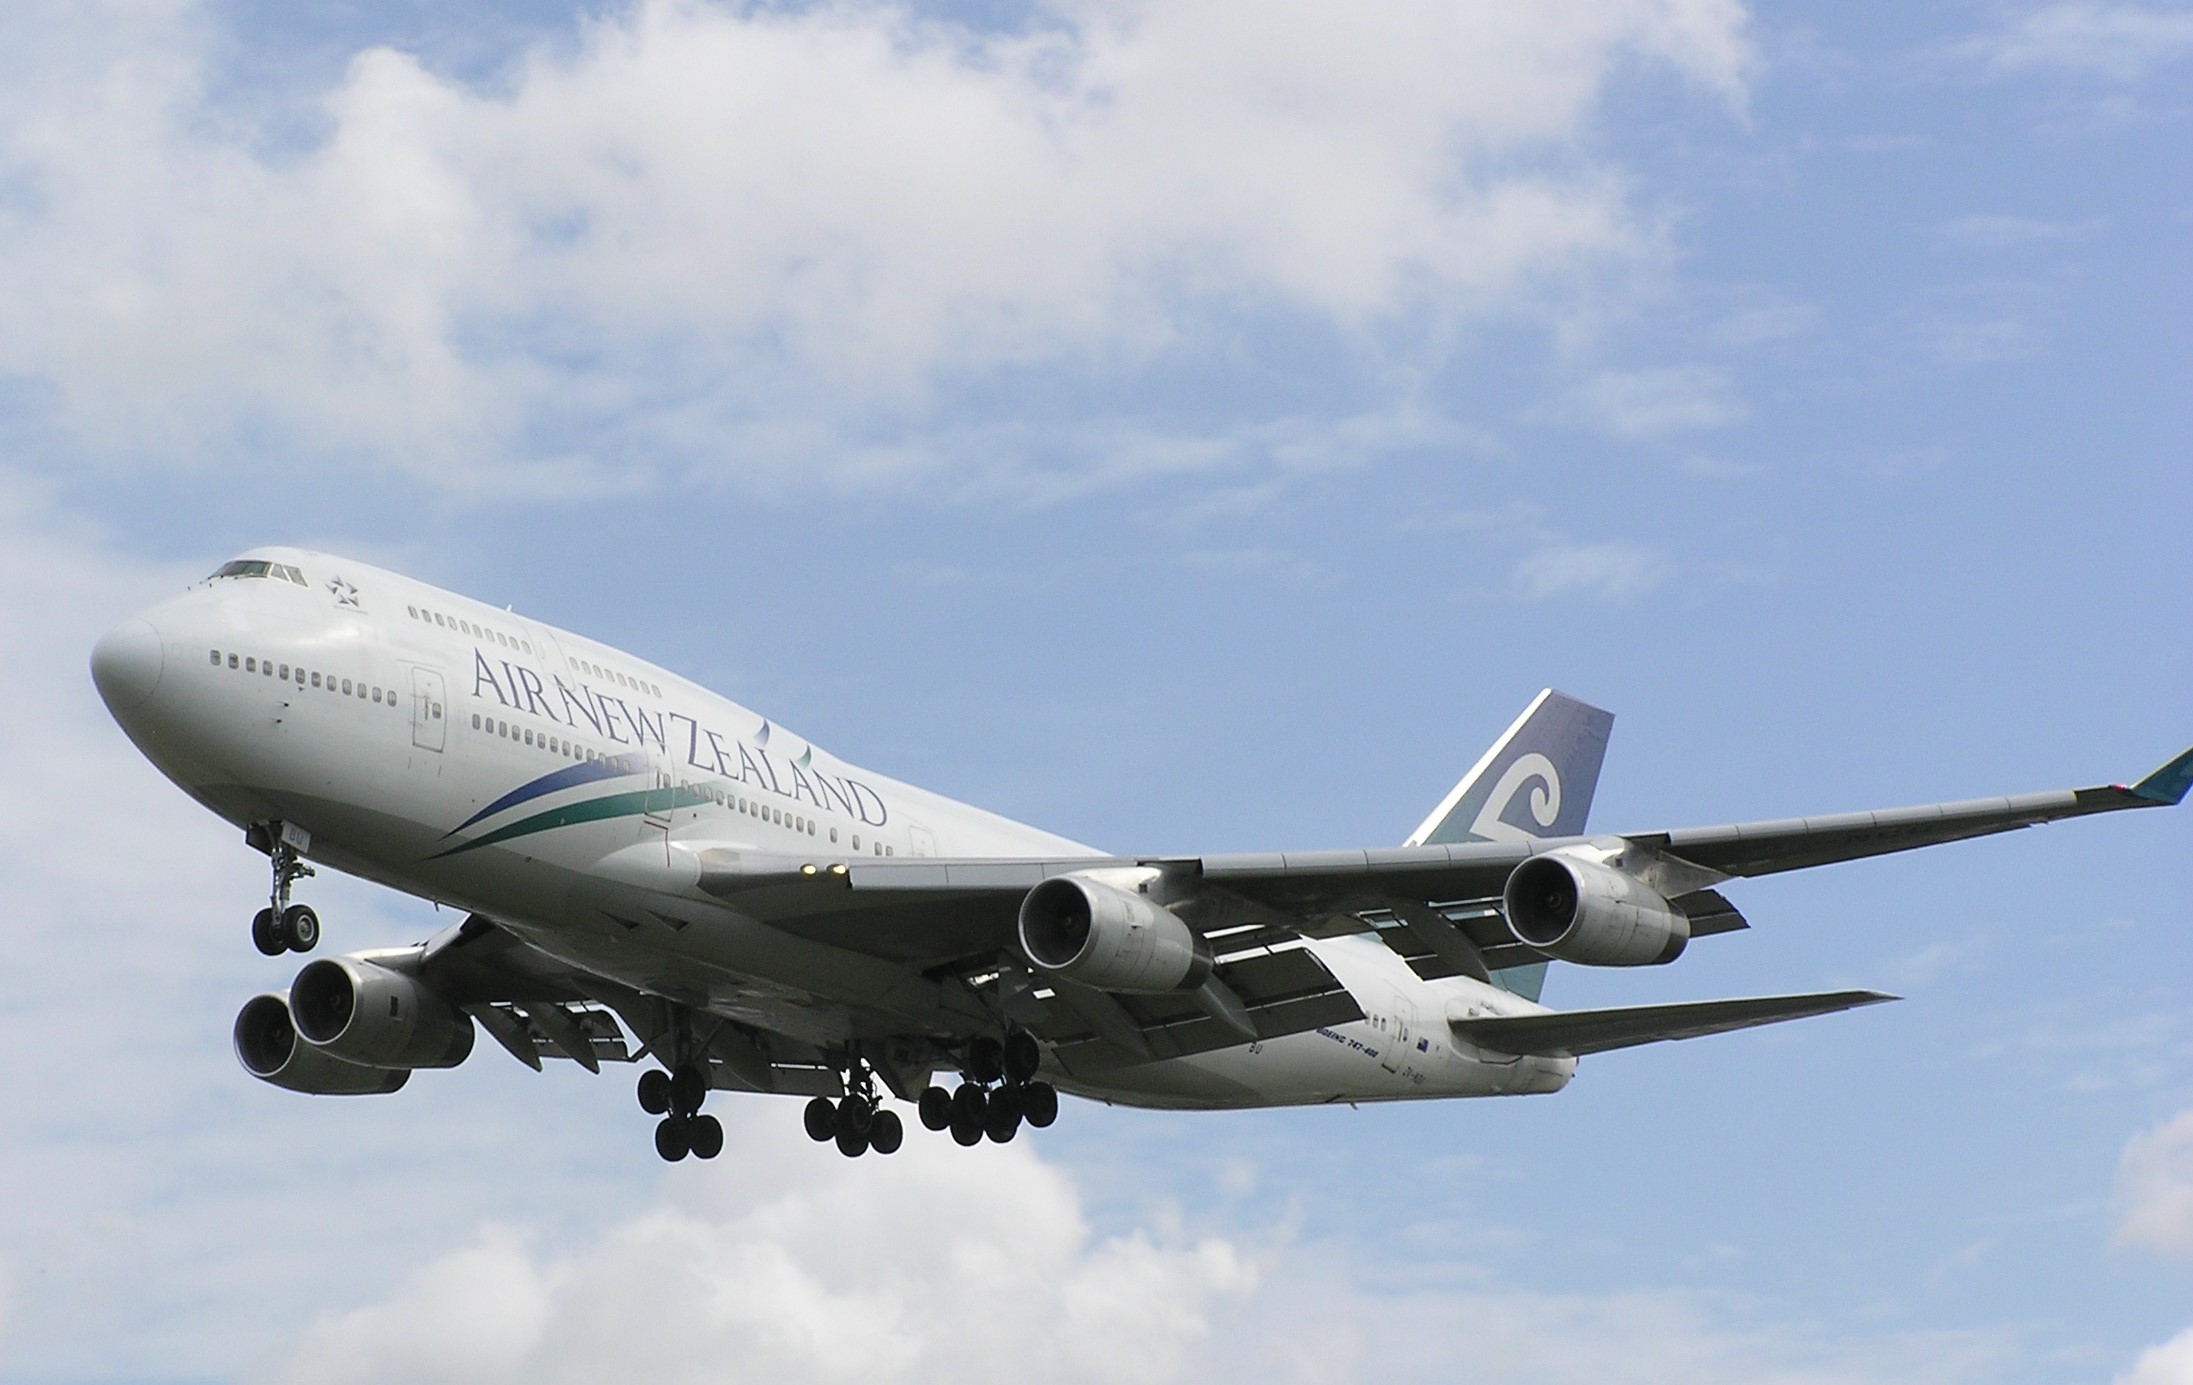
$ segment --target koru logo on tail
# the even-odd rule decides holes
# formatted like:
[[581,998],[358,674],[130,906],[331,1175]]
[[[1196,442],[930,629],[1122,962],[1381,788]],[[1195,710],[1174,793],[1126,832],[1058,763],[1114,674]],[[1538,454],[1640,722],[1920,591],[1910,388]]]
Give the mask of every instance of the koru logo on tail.
[[[1560,776],[1553,762],[1543,754],[1532,752],[1519,756],[1502,774],[1471,824],[1470,834],[1487,841],[1527,841],[1552,828],[1560,815],[1562,794]],[[1507,811],[1527,786],[1530,790],[1527,805],[1529,815],[1541,831],[1536,832],[1507,820]]]

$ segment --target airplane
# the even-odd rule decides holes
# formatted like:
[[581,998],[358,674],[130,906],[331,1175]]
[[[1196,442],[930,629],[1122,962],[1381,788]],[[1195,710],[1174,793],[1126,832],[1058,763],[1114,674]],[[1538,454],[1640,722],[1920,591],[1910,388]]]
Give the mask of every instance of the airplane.
[[1555,1093],[1591,1054],[1855,1009],[1895,998],[1869,989],[1558,1012],[1538,1002],[1549,963],[1634,968],[1672,963],[1691,942],[1749,926],[1718,887],[1736,879],[1868,857],[2089,814],[2179,804],[2193,782],[2193,749],[2133,784],[1774,822],[1607,834],[1585,828],[1613,717],[1548,688],[1397,847],[1246,854],[1116,856],[848,764],[774,721],[615,647],[342,556],[264,546],[108,631],[90,657],[95,686],[123,731],[161,772],[270,859],[271,889],[250,930],[265,955],[313,952],[322,924],[292,888],[322,865],[458,910],[463,920],[415,946],[319,958],[240,1009],[231,1039],[248,1074],[301,1094],[380,1095],[468,1058],[480,1029],[521,1062],[643,1063],[636,1091],[665,1161],[720,1154],[724,1130],[703,1107],[716,1090],[802,1096],[806,1134],[851,1156],[895,1153],[906,1130],[886,1094],[965,1147],[1053,1124],[1062,1094],[1143,1108],[1212,1109]]

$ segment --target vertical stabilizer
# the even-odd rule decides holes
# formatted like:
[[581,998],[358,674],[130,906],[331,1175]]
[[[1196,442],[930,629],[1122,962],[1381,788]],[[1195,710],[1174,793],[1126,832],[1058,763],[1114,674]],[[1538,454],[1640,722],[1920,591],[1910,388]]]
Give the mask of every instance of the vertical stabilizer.
[[1613,715],[1549,689],[1542,692],[1409,837],[1406,845],[1440,844],[1578,835],[1583,833],[1613,723]]
[[[1541,693],[1407,839],[1406,846],[1582,835],[1611,732],[1614,715],[1548,688]],[[1546,967],[1540,963],[1493,973],[1495,983],[1534,1002],[1540,996]]]

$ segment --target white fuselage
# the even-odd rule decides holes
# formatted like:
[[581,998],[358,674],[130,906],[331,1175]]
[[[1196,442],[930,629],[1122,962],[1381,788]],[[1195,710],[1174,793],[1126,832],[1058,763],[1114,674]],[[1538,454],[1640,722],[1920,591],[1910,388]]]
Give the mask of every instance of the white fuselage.
[[[212,579],[146,611],[102,641],[102,658],[122,669],[116,717],[150,760],[201,803],[238,826],[277,819],[306,829],[312,858],[414,895],[486,915],[546,954],[627,985],[770,1030],[824,1043],[841,1040],[861,1013],[920,1018],[904,1008],[902,970],[791,937],[697,892],[664,886],[704,848],[829,861],[871,856],[981,858],[1098,855],[1080,844],[847,764],[743,707],[620,650],[364,564],[300,549],[264,548],[246,556],[270,564],[272,575]],[[1100,1085],[1060,1075],[1062,1088],[1137,1106],[1235,1107],[1555,1091],[1572,1075],[1574,1060],[1487,1054],[1455,1038],[1448,1019],[1539,1010],[1516,995],[1464,977],[1426,983],[1375,938],[1309,942],[1367,1014],[1362,1022],[1107,1072]]]

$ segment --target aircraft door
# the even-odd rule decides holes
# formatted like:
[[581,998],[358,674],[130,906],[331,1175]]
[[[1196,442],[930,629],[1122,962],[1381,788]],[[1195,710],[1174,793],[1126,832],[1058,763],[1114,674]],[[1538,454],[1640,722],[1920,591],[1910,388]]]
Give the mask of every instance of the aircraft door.
[[908,827],[911,854],[916,857],[936,857],[937,851],[934,836],[927,827],[910,823]]
[[446,699],[443,677],[437,670],[415,667],[413,671],[412,722],[414,747],[439,753],[444,750],[446,742]]

